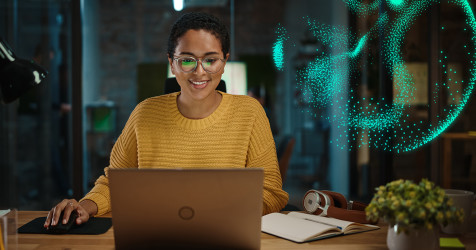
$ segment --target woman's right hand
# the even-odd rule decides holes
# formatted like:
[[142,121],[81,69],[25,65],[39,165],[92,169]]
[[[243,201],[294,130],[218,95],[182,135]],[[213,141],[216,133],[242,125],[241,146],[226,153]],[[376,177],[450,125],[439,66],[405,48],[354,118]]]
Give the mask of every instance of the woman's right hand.
[[[97,207],[95,203],[89,200],[83,200],[80,204],[74,199],[65,199],[59,203],[49,211],[49,212],[44,225],[45,228],[49,228],[50,226],[54,226],[60,223],[66,224],[67,223],[72,212],[76,210],[78,214],[78,218],[76,219],[75,224],[81,224],[87,222],[91,216],[97,213]],[[62,220],[63,221],[59,221],[61,213],[64,209],[64,214]]]

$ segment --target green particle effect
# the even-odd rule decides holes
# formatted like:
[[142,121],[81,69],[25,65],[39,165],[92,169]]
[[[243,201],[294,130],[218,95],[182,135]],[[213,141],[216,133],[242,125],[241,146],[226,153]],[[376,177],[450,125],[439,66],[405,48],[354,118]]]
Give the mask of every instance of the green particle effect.
[[405,2],[402,0],[390,0],[389,3],[395,6],[400,6]]
[[[401,49],[405,35],[419,16],[428,10],[431,5],[440,3],[436,0],[405,1],[387,0],[388,6],[397,13],[390,22],[387,15],[380,15],[377,21],[370,31],[363,35],[355,36],[345,28],[326,25],[320,23],[308,17],[304,18],[305,23],[322,48],[316,52],[317,56],[305,67],[297,71],[296,79],[305,103],[308,103],[315,117],[328,120],[333,127],[349,128],[331,142],[340,148],[358,148],[366,146],[399,153],[414,150],[430,142],[437,137],[453,123],[468,102],[473,91],[476,79],[476,52],[476,21],[467,0],[450,0],[449,2],[462,9],[466,16],[466,22],[462,30],[470,33],[471,40],[462,48],[472,66],[467,73],[467,79],[463,79],[457,72],[465,70],[449,63],[445,50],[440,51],[439,64],[444,75],[444,83],[432,83],[435,88],[433,103],[437,104],[443,98],[438,96],[445,92],[448,104],[438,115],[438,124],[429,124],[426,118],[419,118],[411,112],[415,109],[418,92],[425,91],[416,89],[413,75],[402,57]],[[384,34],[382,53],[386,69],[393,76],[394,100],[375,98],[361,98],[356,95],[357,90],[348,87],[349,79],[360,74],[362,57],[372,39],[379,39],[378,32],[382,32],[382,26]],[[289,38],[287,32],[282,26],[276,30],[277,40],[273,47],[273,57],[278,70],[284,70],[284,45]],[[382,1],[374,1],[366,4],[353,0],[344,0],[350,10],[361,16],[375,14]],[[329,107],[334,110],[334,115],[327,116]],[[344,100],[342,96],[349,97]],[[441,32],[445,32],[443,26]]]
[[284,67],[284,43],[285,43],[287,39],[286,35],[287,33],[285,28],[283,27],[278,27],[276,31],[277,37],[278,37],[272,48],[273,52],[273,58],[275,65],[278,70],[282,71]]

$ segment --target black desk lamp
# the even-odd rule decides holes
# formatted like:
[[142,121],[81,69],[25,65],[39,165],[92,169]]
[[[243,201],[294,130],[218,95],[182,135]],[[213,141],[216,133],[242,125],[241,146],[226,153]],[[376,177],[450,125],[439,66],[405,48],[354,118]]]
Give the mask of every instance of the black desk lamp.
[[33,87],[41,83],[41,81],[45,79],[48,73],[45,69],[34,62],[35,61],[17,58],[14,53],[5,40],[0,37],[0,99],[5,103],[9,103],[15,100]]

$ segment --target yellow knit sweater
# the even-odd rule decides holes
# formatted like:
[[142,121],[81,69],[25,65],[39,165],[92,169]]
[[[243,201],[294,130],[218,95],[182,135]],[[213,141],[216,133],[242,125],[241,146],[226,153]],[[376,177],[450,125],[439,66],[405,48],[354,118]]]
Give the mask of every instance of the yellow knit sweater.
[[280,211],[288,202],[288,194],[282,190],[282,182],[277,161],[275,145],[270,128],[269,122],[261,105],[254,99],[247,96],[235,95],[219,92],[223,97],[219,106],[211,115],[203,119],[188,119],[179,112],[176,101],[179,92],[150,98],[140,103],[131,114],[120,136],[112,149],[109,166],[105,168],[105,174],[98,178],[93,188],[83,199],[89,199],[96,203],[98,208],[98,216],[111,211],[108,178],[108,169],[113,168],[232,168],[259,167],[264,169],[263,214]]

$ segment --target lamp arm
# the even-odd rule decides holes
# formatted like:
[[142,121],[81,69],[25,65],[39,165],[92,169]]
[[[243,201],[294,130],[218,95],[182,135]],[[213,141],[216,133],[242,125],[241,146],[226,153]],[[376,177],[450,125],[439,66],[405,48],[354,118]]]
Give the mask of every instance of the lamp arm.
[[13,102],[14,101],[33,87],[41,83],[41,81],[45,79],[48,73],[45,69],[31,60],[25,60],[16,57],[14,53],[5,40],[0,37],[0,100],[5,103]]

